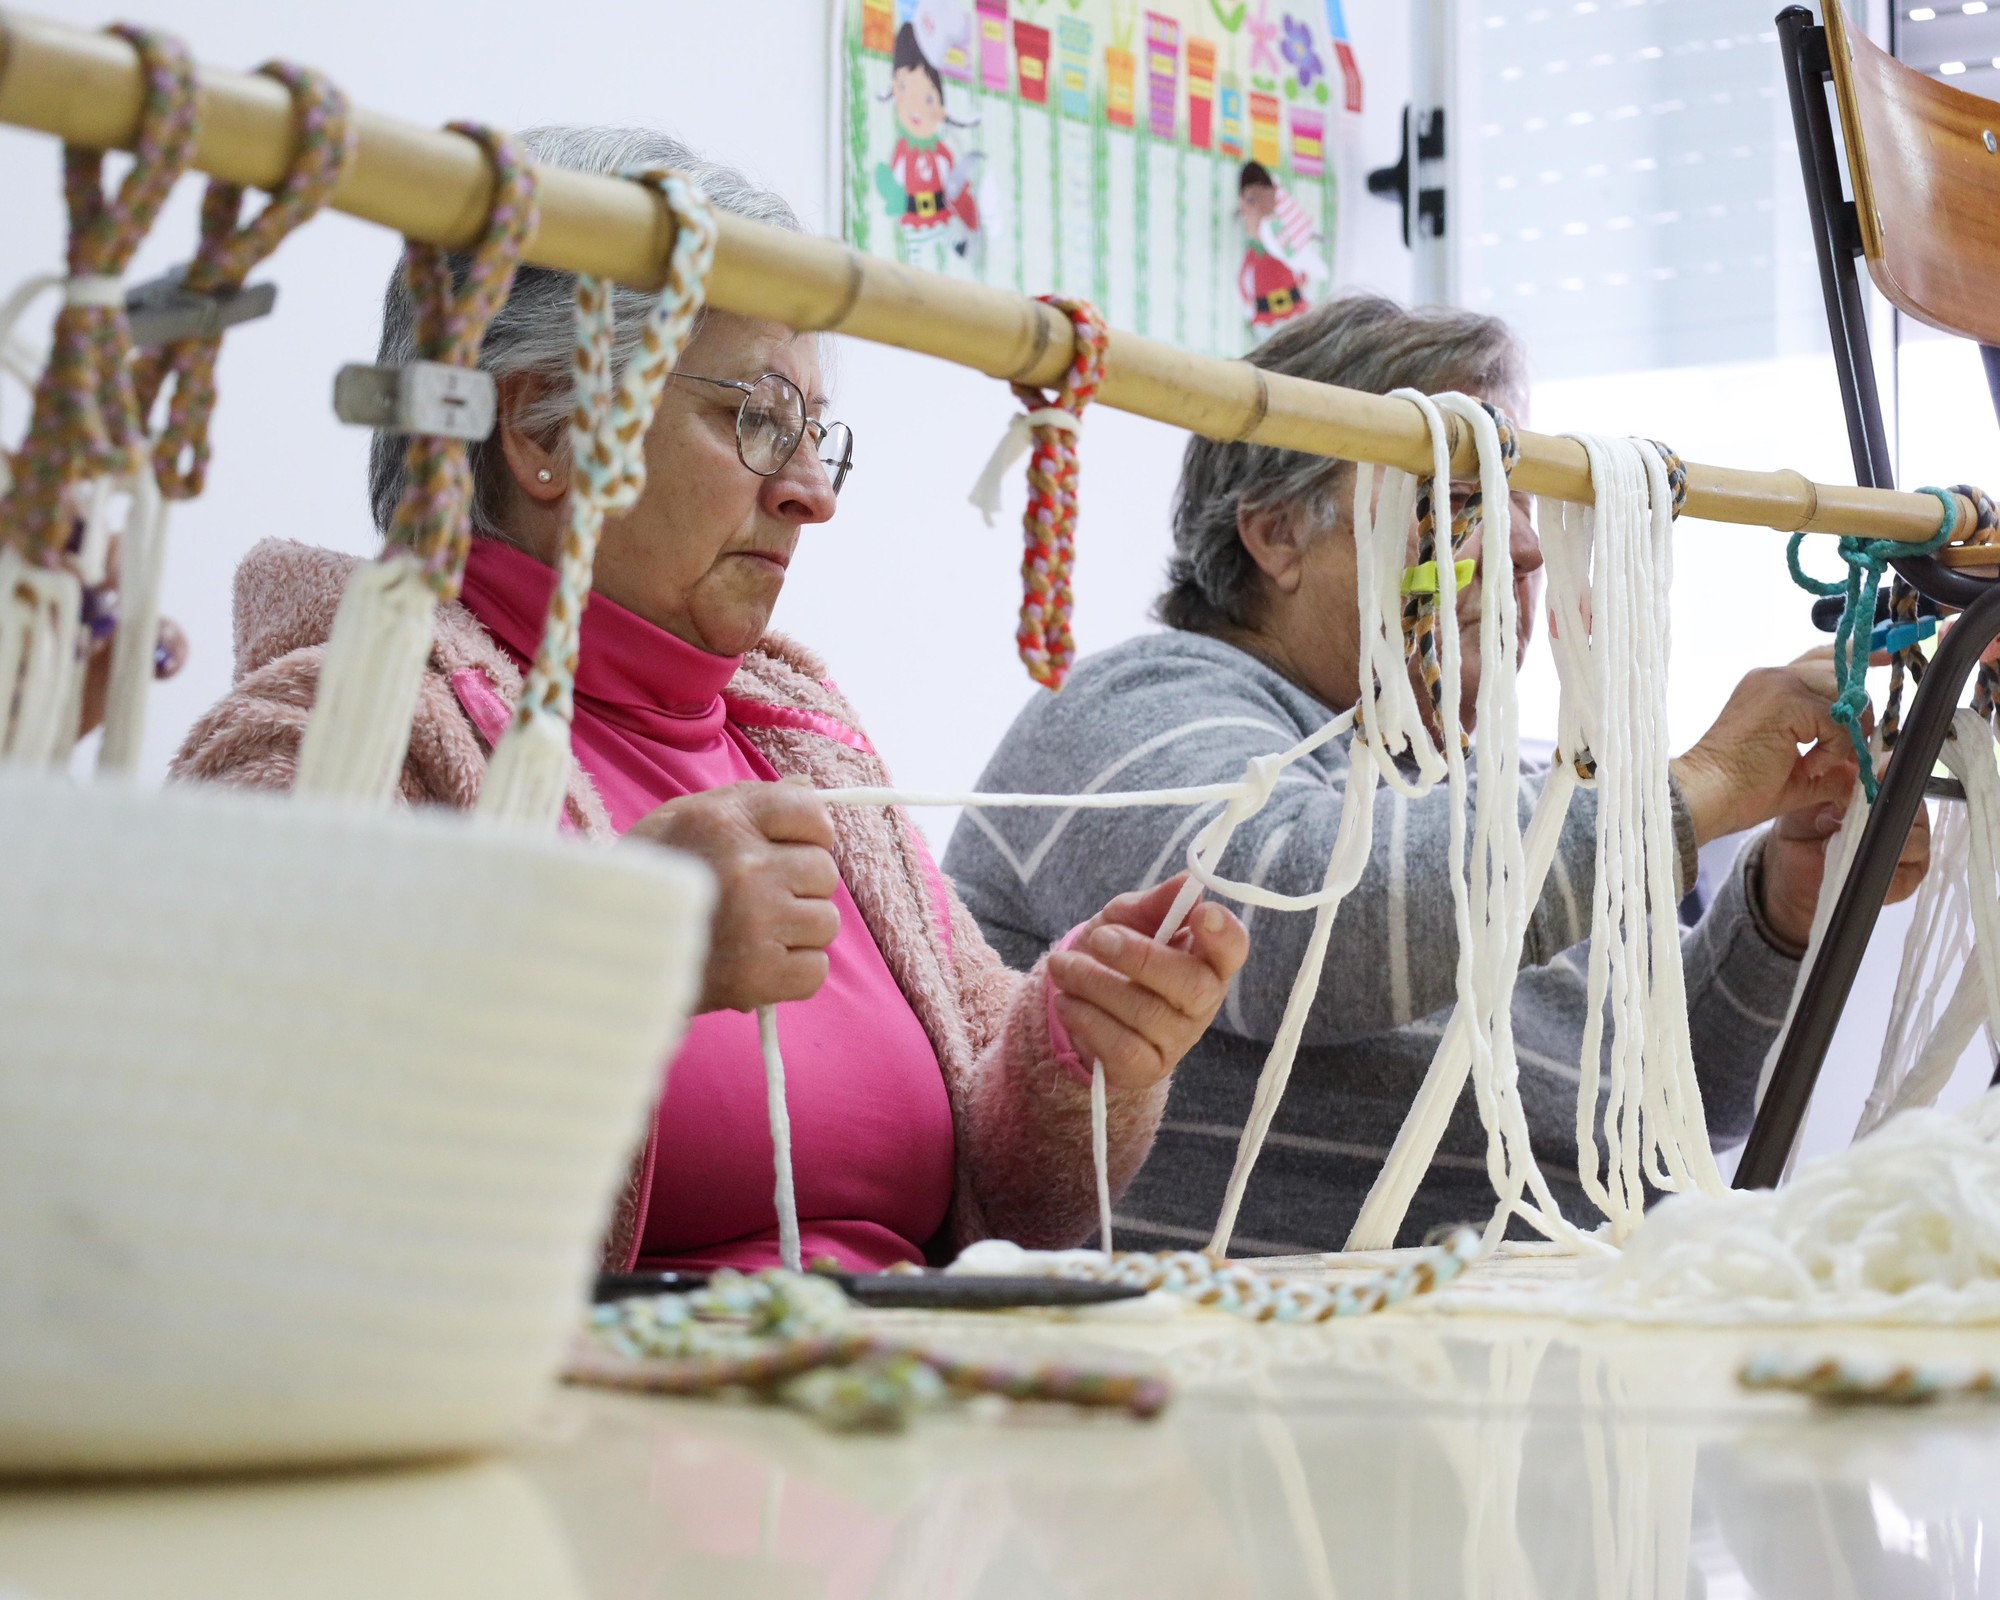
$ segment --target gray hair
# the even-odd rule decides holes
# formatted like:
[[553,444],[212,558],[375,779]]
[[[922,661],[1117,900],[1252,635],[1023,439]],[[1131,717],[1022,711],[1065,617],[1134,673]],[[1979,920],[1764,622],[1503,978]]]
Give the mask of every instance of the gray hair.
[[[1174,551],[1168,566],[1168,589],[1154,606],[1157,617],[1170,626],[1199,633],[1254,625],[1260,571],[1239,538],[1239,512],[1281,508],[1303,527],[1327,532],[1342,523],[1352,463],[1269,446],[1196,438],[1189,441],[1174,507]],[[1525,353],[1509,327],[1497,318],[1449,308],[1409,310],[1382,296],[1357,293],[1336,298],[1285,324],[1247,359],[1263,369],[1379,394],[1404,386],[1434,393],[1453,389],[1480,395],[1525,387]]]
[[[572,366],[575,337],[574,274],[525,266],[518,271],[509,298],[486,330],[479,365],[497,380],[528,372],[545,379],[545,391],[510,422],[566,450],[567,422],[573,403]],[[691,177],[715,208],[796,232],[804,230],[788,202],[729,165],[708,159],[669,134],[643,127],[545,126],[516,135],[538,164],[603,175],[639,165],[667,165]],[[471,523],[475,536],[505,538],[498,522],[505,468],[496,434],[468,447],[473,479]],[[404,438],[377,432],[371,444],[368,494],[376,527],[386,536],[406,484]],[[415,311],[399,260],[384,293],[378,363],[395,367],[416,359]],[[612,298],[617,322],[613,371],[623,372],[634,350],[653,295],[618,285]],[[454,282],[462,282],[466,258],[453,256]]]

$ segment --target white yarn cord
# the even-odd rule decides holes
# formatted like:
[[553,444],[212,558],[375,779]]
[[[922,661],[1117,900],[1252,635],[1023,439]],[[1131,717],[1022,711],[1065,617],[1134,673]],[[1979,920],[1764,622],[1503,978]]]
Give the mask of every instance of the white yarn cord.
[[[1894,1086],[1881,1116],[1935,1103],[1981,1023],[1985,1024],[1990,1048],[1996,1018],[2000,1018],[2000,888],[1994,877],[2000,859],[2000,775],[1993,734],[1976,712],[1962,707],[1954,715],[1954,737],[1944,746],[1946,763],[1960,778],[1966,794],[1963,814],[1965,911],[1972,925],[1970,954],[1964,961],[1952,997],[1907,1074]],[[1933,875],[1949,870],[1945,862],[1933,861]]]
[[335,797],[378,807],[388,806],[397,793],[431,641],[436,599],[413,553],[400,550],[356,569],[345,589],[321,663],[317,694],[301,744],[296,789],[299,794]]
[[1105,1077],[1102,1061],[1092,1062],[1090,1096],[1092,1161],[1099,1220],[1100,1248],[1108,1257],[1114,1250],[1112,1208],[1108,1161],[1108,1112]]
[[74,573],[25,561],[16,550],[0,548],[0,763],[47,771],[66,761],[73,741],[80,656],[81,584]]
[[[1597,849],[1584,1040],[1580,1063],[1578,1109],[1579,1173],[1586,1191],[1610,1220],[1612,1241],[1622,1244],[1645,1214],[1645,1180],[1665,1189],[1721,1192],[1724,1186],[1710,1150],[1693,1065],[1676,913],[1674,833],[1669,798],[1665,700],[1672,535],[1671,494],[1658,451],[1643,442],[1576,435],[1590,457],[1596,506],[1564,509],[1564,522],[1583,515],[1592,522],[1591,659],[1598,714],[1592,751],[1598,763]],[[1596,1144],[1597,1103],[1607,993],[1613,1030],[1602,1124],[1610,1155],[1608,1170]]]
[[980,511],[988,527],[994,526],[1001,507],[1002,490],[1016,464],[1032,450],[1034,428],[1049,427],[1074,435],[1080,432],[1080,419],[1058,407],[1044,407],[1014,414],[969,495],[969,502]]
[[[1864,791],[1858,781],[1851,792],[1841,826],[1827,848],[1820,889],[1805,951],[1782,1024],[1761,1065],[1755,1100],[1761,1106],[1786,1039],[1791,1031],[1806,978],[1815,964],[1841,890],[1853,862],[1870,808]],[[1788,1177],[1799,1146],[1799,1136],[1795,1135],[1780,1182]]]
[[1991,1091],[1961,1113],[1910,1110],[1844,1150],[1802,1162],[1789,1183],[1777,1189],[1673,1196],[1654,1209],[1619,1260],[1587,1287],[1577,1311],[1715,1323],[1780,1320],[1989,1321],[2000,1316],[2000,1092]]
[[1996,916],[1991,884],[1980,889],[1972,865],[1972,839],[1987,823],[1974,789],[1984,798],[1992,791],[1979,780],[1994,767],[1993,734],[1976,715],[1961,709],[1943,749],[1943,758],[1966,786],[1965,804],[1940,806],[1933,831],[1930,867],[1915,899],[1876,1077],[1855,1132],[1860,1139],[1898,1110],[1934,1103],[1978,1027],[1989,1017],[1983,962],[1974,953],[1975,911],[1989,922]]
[[144,734],[146,713],[154,678],[154,660],[159,635],[160,595],[170,503],[158,492],[149,455],[125,484],[126,514],[119,542],[118,623],[113,645],[102,738],[97,765],[98,776],[130,777],[136,773]]
[[803,1271],[792,1156],[790,1122],[786,1097],[785,1070],[778,1037],[776,1007],[762,1005],[757,1012],[761,1051],[765,1070],[769,1119],[774,1155],[775,1179],[774,1197],[778,1226],[781,1264],[791,1271]]

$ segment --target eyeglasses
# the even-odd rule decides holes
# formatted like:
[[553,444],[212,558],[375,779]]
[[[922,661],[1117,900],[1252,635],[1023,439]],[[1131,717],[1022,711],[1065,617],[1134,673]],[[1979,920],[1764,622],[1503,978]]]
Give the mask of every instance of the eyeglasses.
[[766,373],[753,382],[717,379],[676,371],[672,377],[742,392],[743,398],[736,417],[736,446],[742,465],[761,477],[775,476],[792,460],[801,441],[810,435],[816,446],[817,457],[837,497],[853,464],[852,431],[845,423],[821,421],[809,415],[804,394],[790,379],[779,373]]

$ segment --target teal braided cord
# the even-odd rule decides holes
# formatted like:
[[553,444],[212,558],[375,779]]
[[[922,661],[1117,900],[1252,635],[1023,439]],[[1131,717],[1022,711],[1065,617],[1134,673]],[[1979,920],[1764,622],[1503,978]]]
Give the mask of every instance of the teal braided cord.
[[1834,641],[1834,662],[1837,693],[1830,715],[1847,731],[1858,761],[1860,778],[1867,801],[1872,805],[1879,789],[1863,723],[1868,701],[1866,678],[1875,612],[1883,571],[1888,561],[1927,555],[1946,545],[1956,533],[1959,515],[1957,498],[1944,488],[1925,486],[1917,491],[1935,496],[1944,510],[1940,532],[1921,544],[1843,536],[1837,546],[1847,569],[1844,583],[1823,582],[1805,573],[1798,558],[1805,532],[1794,533],[1787,547],[1787,564],[1795,585],[1819,597],[1842,595],[1843,609]]

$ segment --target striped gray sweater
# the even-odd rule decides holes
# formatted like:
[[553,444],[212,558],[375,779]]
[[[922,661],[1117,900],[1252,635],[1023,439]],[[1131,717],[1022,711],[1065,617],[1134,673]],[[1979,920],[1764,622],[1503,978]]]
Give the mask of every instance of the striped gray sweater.
[[[1416,801],[1378,786],[1373,848],[1365,875],[1342,907],[1300,1055],[1239,1217],[1235,1247],[1247,1255],[1339,1249],[1435,1053],[1454,999],[1456,937],[1445,862],[1449,802],[1442,788]],[[1235,781],[1250,756],[1280,751],[1328,720],[1328,708],[1247,653],[1206,636],[1174,632],[1139,637],[1082,662],[1059,695],[1038,693],[1011,728],[979,781],[981,789],[1022,792],[1149,788]],[[1217,810],[1167,807],[1099,812],[1004,810],[963,814],[943,862],[995,949],[1023,969],[1112,897],[1179,871],[1190,835]],[[1252,1091],[1303,956],[1311,916],[1250,910],[1251,953],[1215,1024],[1177,1070],[1155,1148],[1113,1217],[1121,1244],[1150,1249],[1203,1244],[1217,1214]],[[1584,791],[1574,801],[1547,887],[1532,917],[1513,1011],[1522,1096],[1538,1158],[1566,1214],[1591,1226],[1598,1218],[1578,1182],[1574,1124],[1594,855],[1595,797]],[[1712,1135],[1722,1145],[1747,1131],[1760,1063],[1778,1029],[1797,968],[1760,930],[1745,883],[1761,848],[1746,849],[1683,946],[1696,1066]],[[1287,770],[1265,810],[1239,830],[1221,865],[1224,874],[1294,895],[1317,890],[1337,831],[1348,770],[1348,740],[1339,739]],[[1398,1240],[1410,1244],[1441,1223],[1485,1219],[1494,1202],[1485,1174],[1485,1140],[1468,1086]],[[1693,829],[1676,794],[1683,884],[1693,882]],[[1547,770],[1525,762],[1519,802],[1524,826]]]

